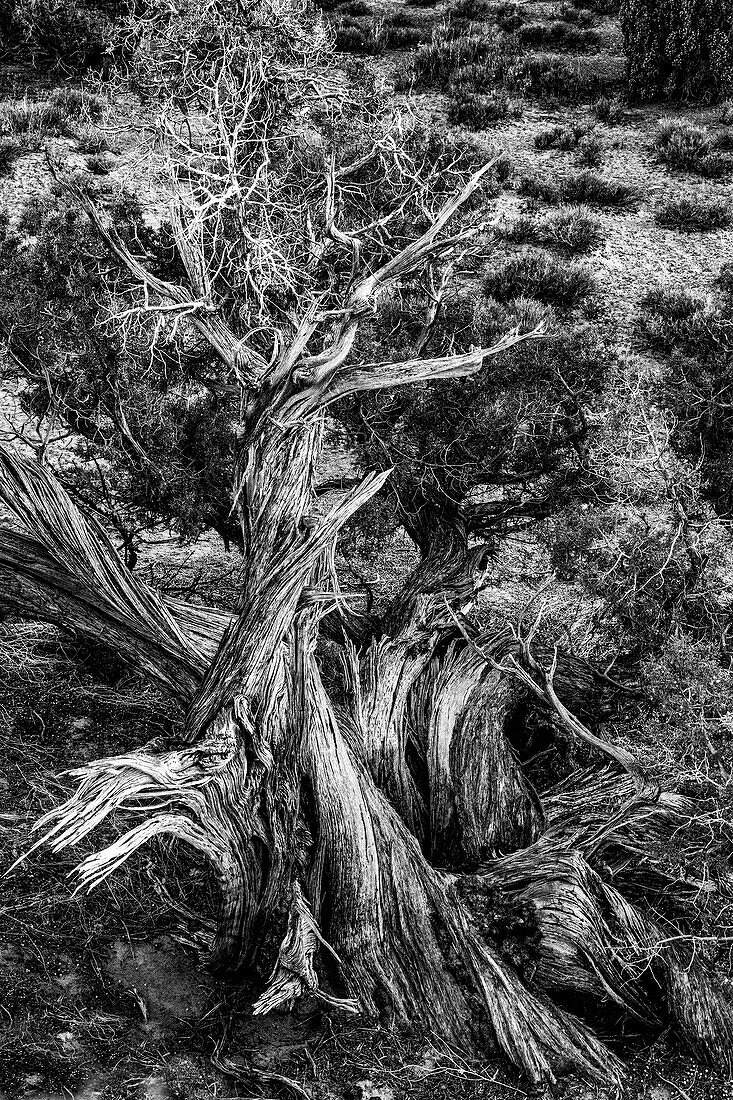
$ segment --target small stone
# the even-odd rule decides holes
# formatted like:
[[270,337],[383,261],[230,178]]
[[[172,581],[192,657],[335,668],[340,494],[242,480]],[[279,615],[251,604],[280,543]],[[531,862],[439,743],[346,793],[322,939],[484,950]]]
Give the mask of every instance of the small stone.
[[380,1085],[369,1079],[365,1079],[357,1082],[350,1087],[347,1092],[348,1100],[394,1100],[394,1093],[393,1089],[385,1085]]
[[145,1100],[169,1100],[170,1092],[164,1078],[158,1075],[152,1075],[142,1082],[142,1095]]

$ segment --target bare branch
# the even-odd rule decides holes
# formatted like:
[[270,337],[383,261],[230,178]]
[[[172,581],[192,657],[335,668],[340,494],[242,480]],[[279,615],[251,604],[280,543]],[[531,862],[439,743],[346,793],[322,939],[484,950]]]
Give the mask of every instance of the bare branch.
[[540,325],[528,333],[522,334],[516,331],[508,333],[494,347],[474,349],[466,353],[430,359],[416,359],[395,363],[376,363],[360,365],[348,373],[343,373],[323,396],[324,403],[330,403],[349,394],[420,382],[465,377],[478,373],[485,364],[485,359],[498,355],[511,347],[530,339],[537,339],[544,335],[544,325]]

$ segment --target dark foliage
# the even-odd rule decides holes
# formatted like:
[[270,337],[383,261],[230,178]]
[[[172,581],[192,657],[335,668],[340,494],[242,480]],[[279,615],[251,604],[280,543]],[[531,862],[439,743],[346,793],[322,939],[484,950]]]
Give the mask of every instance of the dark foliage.
[[593,111],[597,119],[606,125],[611,126],[616,125],[622,122],[624,118],[625,112],[623,103],[616,97],[610,97],[603,94],[593,105]]
[[623,0],[621,7],[621,24],[627,61],[627,75],[629,92],[635,99],[646,100],[668,97],[676,99],[715,101],[733,93],[733,13],[727,0]]
[[581,59],[560,57],[550,54],[527,54],[519,60],[513,70],[512,77],[515,85],[522,88],[529,95],[550,99],[563,103],[577,103],[591,101],[598,98],[604,90],[615,83],[615,79],[600,68],[593,68]]
[[[99,269],[99,242],[85,218],[64,200],[37,200],[26,209],[15,230],[0,225],[0,333],[26,368],[30,381],[24,392],[23,405],[28,415],[41,418],[54,405],[78,439],[77,450],[84,463],[69,467],[66,479],[79,498],[108,519],[124,540],[163,521],[187,537],[210,527],[236,539],[230,523],[227,473],[230,463],[231,421],[227,399],[209,396],[196,379],[212,370],[210,353],[191,344],[185,351],[149,344],[144,325],[134,338],[124,340],[116,325],[100,323],[113,288]],[[168,226],[154,232],[144,226],[136,201],[120,202],[112,214],[123,237],[152,257],[161,276],[180,280],[182,273]]]
[[110,52],[118,47],[115,31],[116,22],[127,13],[128,5],[124,0],[118,3],[113,0],[37,0],[32,5],[23,0],[0,0],[0,50],[9,58],[37,63],[55,62],[67,69],[80,71],[102,67]]
[[16,161],[22,150],[21,144],[17,140],[7,137],[2,137],[0,140],[0,177],[9,175]]

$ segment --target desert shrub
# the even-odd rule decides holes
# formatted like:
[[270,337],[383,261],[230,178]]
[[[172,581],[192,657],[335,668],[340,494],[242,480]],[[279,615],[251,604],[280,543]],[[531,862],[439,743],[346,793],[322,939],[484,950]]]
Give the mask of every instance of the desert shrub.
[[520,27],[525,23],[527,18],[520,5],[516,3],[509,2],[500,4],[495,13],[498,27],[507,34],[515,34]]
[[594,13],[587,9],[579,8],[570,3],[566,1],[560,4],[553,14],[553,17],[575,25],[587,27],[592,25],[595,20]]
[[553,204],[586,204],[611,207],[627,207],[637,201],[639,196],[636,188],[618,181],[610,180],[591,171],[586,170],[551,179],[534,175],[526,175],[518,181],[517,188],[521,194]]
[[390,48],[401,49],[415,48],[425,41],[425,32],[418,27],[398,26],[391,24],[384,27],[384,38],[386,46]]
[[602,226],[597,216],[583,207],[563,207],[547,216],[541,224],[541,239],[544,244],[574,252],[588,252],[599,245],[603,237]]
[[83,70],[101,67],[109,53],[118,45],[115,36],[115,19],[125,14],[127,3],[115,3],[111,0],[16,0],[8,0],[0,9],[0,38],[12,57],[35,61],[58,61],[67,69]]
[[708,198],[701,196],[684,196],[666,200],[658,205],[655,212],[655,221],[661,226],[689,232],[700,232],[725,228],[731,224],[732,216],[730,203],[724,199]]
[[581,28],[560,19],[547,23],[539,22],[527,23],[518,30],[518,39],[524,47],[595,52],[601,47],[601,36],[595,31]]
[[620,0],[570,0],[576,8],[589,10],[599,15],[606,15],[615,14],[619,9]]
[[667,354],[682,354],[704,361],[717,358],[724,349],[732,351],[730,324],[724,313],[684,288],[665,286],[657,286],[650,289],[640,302],[639,325],[648,343],[657,351]]
[[2,137],[0,140],[0,177],[7,176],[10,172],[16,160],[22,151],[22,146],[16,139],[9,137]]
[[523,214],[504,230],[502,235],[511,240],[523,243],[543,244],[548,247],[574,253],[585,253],[591,251],[600,244],[603,238],[603,232],[600,220],[587,209],[582,207],[563,207],[542,218],[538,218],[529,214]]
[[83,153],[95,155],[107,152],[110,148],[108,138],[104,132],[89,124],[81,126],[77,129],[75,134],[77,149]]
[[625,112],[623,103],[618,97],[603,95],[598,98],[592,108],[596,118],[601,122],[609,126],[613,126],[623,121]]
[[601,73],[587,68],[580,59],[573,59],[544,54],[531,54],[523,57],[513,67],[511,78],[515,87],[521,88],[524,94],[550,99],[560,102],[576,103],[598,98],[608,81]]
[[578,163],[587,168],[599,168],[602,162],[604,145],[598,135],[588,134],[580,142],[578,147],[577,158]]
[[485,276],[482,289],[485,296],[500,302],[507,302],[519,298],[531,298],[544,304],[570,310],[595,293],[597,284],[588,269],[576,263],[561,261],[542,251],[527,250],[511,258]]
[[486,0],[457,0],[451,6],[447,14],[451,23],[463,23],[480,22],[486,19],[489,13],[489,6]]
[[664,96],[677,99],[714,101],[733,94],[733,25],[729,4],[720,0],[623,0],[621,8],[621,22],[627,66],[628,92],[636,99],[649,101]]
[[87,92],[81,89],[64,85],[53,90],[48,101],[51,106],[58,107],[68,118],[79,118],[96,119],[100,118],[103,112],[103,100],[98,96]]
[[722,175],[730,166],[729,160],[717,151],[707,129],[698,126],[686,120],[664,118],[659,122],[654,141],[654,148],[660,160],[671,168],[692,172],[713,178]]
[[411,86],[423,86],[436,85],[453,91],[459,83],[467,91],[477,92],[505,83],[513,61],[512,53],[493,31],[454,36],[437,36],[428,44],[421,46],[411,59],[410,64],[398,73],[395,79],[395,86],[398,91],[405,90]]
[[506,118],[512,108],[507,92],[501,91],[491,95],[479,94],[459,89],[449,102],[448,111],[448,121],[454,125],[463,125],[473,130],[482,130]]
[[733,101],[725,101],[721,106],[719,119],[723,124],[728,125],[733,124]]
[[340,51],[360,54],[377,55],[382,54],[386,47],[385,37],[381,32],[382,28],[374,25],[362,25],[355,22],[351,19],[347,19],[336,27],[336,49]]
[[69,117],[60,104],[25,101],[20,103],[8,105],[0,110],[0,134],[8,134],[22,137],[25,143],[31,145],[47,136],[59,136],[67,133],[69,129]]
[[535,147],[541,150],[553,148],[563,151],[575,149],[579,142],[588,133],[588,127],[584,124],[575,124],[569,125],[557,125],[540,131],[535,135],[534,142]]

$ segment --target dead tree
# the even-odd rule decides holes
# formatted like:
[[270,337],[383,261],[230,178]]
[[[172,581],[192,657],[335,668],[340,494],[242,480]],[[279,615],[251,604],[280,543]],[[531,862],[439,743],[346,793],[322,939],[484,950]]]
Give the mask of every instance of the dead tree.
[[[723,1002],[702,966],[629,900],[658,890],[660,872],[643,861],[647,838],[680,831],[695,812],[689,801],[648,787],[624,754],[607,750],[564,705],[561,664],[537,662],[527,638],[477,638],[467,618],[487,552],[461,515],[430,515],[416,537],[422,560],[376,628],[358,620],[339,593],[333,566],[334,546],[345,523],[384,486],[389,472],[368,475],[324,511],[317,506],[317,467],[328,409],[344,396],[490,371],[498,353],[541,332],[510,332],[492,346],[440,357],[369,362],[355,354],[360,327],[380,296],[459,255],[480,229],[464,213],[493,166],[483,165],[448,199],[431,207],[429,187],[415,177],[402,198],[422,211],[428,225],[405,244],[388,248],[384,235],[394,208],[359,224],[352,199],[362,169],[378,160],[403,180],[410,175],[393,134],[383,132],[350,164],[312,138],[319,162],[296,195],[287,164],[303,136],[286,128],[327,96],[344,108],[344,90],[326,69],[329,42],[296,3],[236,31],[239,6],[213,2],[179,13],[159,8],[155,60],[161,67],[214,27],[219,52],[190,65],[163,121],[179,164],[185,153],[188,183],[180,183],[171,217],[188,282],[165,282],[123,242],[84,190],[74,191],[131,283],[128,319],[150,312],[213,348],[221,368],[209,385],[234,387],[240,403],[232,500],[245,564],[234,615],[161,599],[122,563],[104,529],[80,511],[46,468],[7,450],[0,455],[0,497],[17,524],[0,535],[0,575],[5,606],[104,640],[177,699],[185,713],[185,736],[173,747],[154,744],[79,768],[77,793],[39,822],[40,840],[57,852],[80,841],[112,813],[132,815],[131,829],[79,867],[81,883],[92,888],[153,836],[167,834],[200,850],[218,872],[221,902],[211,949],[212,964],[233,973],[251,963],[266,930],[288,913],[273,974],[254,1011],[266,1011],[304,994],[426,1028],[462,1048],[495,1044],[533,1080],[549,1079],[562,1067],[607,1080],[621,1068],[590,1028],[553,1002],[552,993],[571,989],[653,1021],[669,1014],[704,1057],[729,1059],[732,1029]],[[530,690],[552,709],[569,734],[582,737],[612,761],[540,799],[510,748],[508,727],[519,697]],[[539,939],[537,970],[528,982],[492,943],[479,902],[488,896],[533,915]],[[326,617],[340,624],[342,677],[338,700],[322,675],[316,646]],[[283,122],[270,105],[275,86],[294,98]],[[321,991],[318,975],[326,969],[341,997]],[[151,23],[136,29],[146,45]]]

